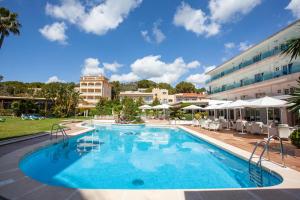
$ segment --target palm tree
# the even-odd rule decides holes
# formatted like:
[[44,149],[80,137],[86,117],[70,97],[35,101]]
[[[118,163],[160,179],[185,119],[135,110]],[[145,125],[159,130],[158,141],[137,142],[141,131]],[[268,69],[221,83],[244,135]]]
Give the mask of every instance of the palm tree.
[[0,49],[1,49],[4,39],[7,35],[8,37],[10,33],[13,33],[14,35],[18,35],[20,34],[20,30],[21,25],[18,21],[18,15],[19,14],[10,12],[10,11],[3,7],[0,7],[0,35],[1,33],[0,42]]
[[300,38],[294,38],[296,39],[292,39],[288,40],[287,44],[287,48],[282,52],[282,54],[289,55],[291,55],[291,60],[296,59],[299,55],[300,57]]
[[[291,56],[291,61],[299,56],[300,56],[300,38],[296,38],[289,40],[287,43],[287,47],[283,52],[282,54],[289,55]],[[292,106],[289,107],[290,110],[297,113],[300,117],[300,82],[300,78],[299,76],[298,85],[299,85],[295,90],[290,99],[287,100],[291,103],[292,103]]]
[[299,114],[299,117],[300,115],[300,113],[299,113],[300,109],[300,76],[298,82],[297,80],[298,84],[298,86],[299,87],[295,88],[294,93],[293,93],[291,98],[289,99],[289,103],[293,104],[289,107],[290,110]]

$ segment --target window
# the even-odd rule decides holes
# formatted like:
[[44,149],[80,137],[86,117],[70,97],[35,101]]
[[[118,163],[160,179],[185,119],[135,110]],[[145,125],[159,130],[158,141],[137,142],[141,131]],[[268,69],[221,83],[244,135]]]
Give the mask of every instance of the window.
[[226,85],[222,85],[222,91],[225,91],[226,89]]
[[256,98],[260,98],[266,96],[266,93],[257,93],[255,94]]
[[94,86],[94,83],[88,83],[88,86]]
[[94,99],[94,97],[92,96],[87,96],[87,99]]
[[161,94],[165,95],[168,93],[164,92]]
[[253,57],[253,62],[257,62],[261,60],[261,53]]
[[97,93],[100,93],[101,91],[101,89],[95,89],[96,94]]
[[280,67],[275,67],[275,70],[276,72],[280,70]]
[[289,63],[291,64],[288,64],[288,68],[287,71],[288,69],[288,74],[292,73],[292,69],[293,63]]
[[246,99],[247,97],[247,95],[243,95],[242,94],[241,99]]
[[263,81],[263,74],[265,73],[258,73],[260,74],[255,74],[254,79],[255,77],[255,82],[259,82]]
[[101,86],[101,83],[95,83],[95,86]]
[[241,80],[240,81],[240,86],[243,86],[244,85],[244,81],[246,80],[243,79]]
[[82,94],[83,93],[88,91],[85,89],[81,89]]
[[293,94],[295,92],[295,88],[293,87],[291,88],[290,89],[290,94]]
[[87,86],[87,83],[81,83],[81,86]]
[[289,89],[284,89],[284,93],[285,95],[289,94]]
[[90,93],[93,93],[95,91],[92,89],[88,89],[89,94]]
[[287,65],[283,65],[285,66],[282,66],[282,72],[284,75],[288,74],[288,70]]
[[277,90],[277,93],[280,94],[281,94],[281,90]]

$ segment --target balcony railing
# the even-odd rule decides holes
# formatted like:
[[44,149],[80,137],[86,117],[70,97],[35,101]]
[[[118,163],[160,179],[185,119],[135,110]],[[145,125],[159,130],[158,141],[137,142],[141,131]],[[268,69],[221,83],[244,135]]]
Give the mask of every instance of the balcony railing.
[[285,47],[288,47],[284,44],[281,44],[280,47],[275,48],[271,50],[264,52],[255,56],[251,59],[247,60],[243,62],[238,65],[226,70],[225,70],[218,74],[213,76],[208,80],[207,79],[206,83],[209,83],[224,76],[229,74],[238,70],[246,67],[253,64],[270,57],[276,55],[277,55],[287,48]]
[[261,75],[261,76],[249,79],[243,79],[243,81],[236,83],[231,84],[229,85],[225,85],[221,87],[213,89],[213,90],[208,92],[208,94],[213,94],[226,91],[229,90],[242,87],[261,82],[273,79],[291,74],[295,73],[300,72],[300,64],[296,65],[294,65],[289,68],[283,69],[273,72],[266,72]]

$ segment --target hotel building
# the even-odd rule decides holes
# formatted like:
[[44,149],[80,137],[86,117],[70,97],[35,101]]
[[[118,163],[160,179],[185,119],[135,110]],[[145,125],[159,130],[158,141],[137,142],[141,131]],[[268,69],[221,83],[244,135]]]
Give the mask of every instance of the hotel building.
[[97,76],[82,76],[80,79],[80,85],[79,89],[80,93],[80,97],[84,100],[80,102],[78,107],[81,108],[91,108],[95,107],[100,98],[103,97],[109,99],[111,99],[111,86],[108,81],[108,79],[101,75]]
[[229,60],[207,73],[211,77],[206,83],[210,100],[211,99],[224,100],[251,99],[266,96],[272,96],[281,99],[286,99],[294,90],[297,85],[297,81],[300,76],[300,58],[292,60],[290,56],[284,55],[282,53],[285,48],[286,50],[286,44],[289,39],[298,38],[300,37],[300,19],[292,24],[256,45]]
[[282,51],[286,48],[286,44],[287,40],[298,37],[300,37],[300,21],[298,21],[258,44],[250,48],[239,55],[231,59],[207,73],[211,77],[207,82],[209,98],[214,99],[230,100],[258,98],[265,96],[278,96],[287,95],[293,92],[293,88],[297,85],[297,80],[300,75],[300,60],[299,56],[296,60],[291,60],[290,56],[282,55]]

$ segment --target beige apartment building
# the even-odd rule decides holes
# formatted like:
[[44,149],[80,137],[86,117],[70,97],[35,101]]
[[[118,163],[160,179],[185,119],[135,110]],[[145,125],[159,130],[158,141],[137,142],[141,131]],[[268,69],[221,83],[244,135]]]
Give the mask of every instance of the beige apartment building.
[[200,94],[196,93],[181,93],[170,95],[169,94],[167,89],[163,89],[155,88],[150,92],[146,92],[146,89],[139,88],[137,91],[128,91],[120,92],[120,97],[121,101],[124,97],[128,97],[131,98],[135,100],[139,99],[140,97],[143,98],[144,102],[147,104],[151,104],[155,98],[158,98],[161,104],[172,104],[184,102],[187,103],[192,103],[199,102],[206,97],[205,93]]
[[80,97],[84,100],[80,102],[78,107],[81,108],[91,108],[95,107],[100,98],[103,97],[109,99],[111,99],[111,86],[109,83],[107,78],[102,75],[98,75],[100,76],[82,76],[80,79],[80,87],[79,85]]

